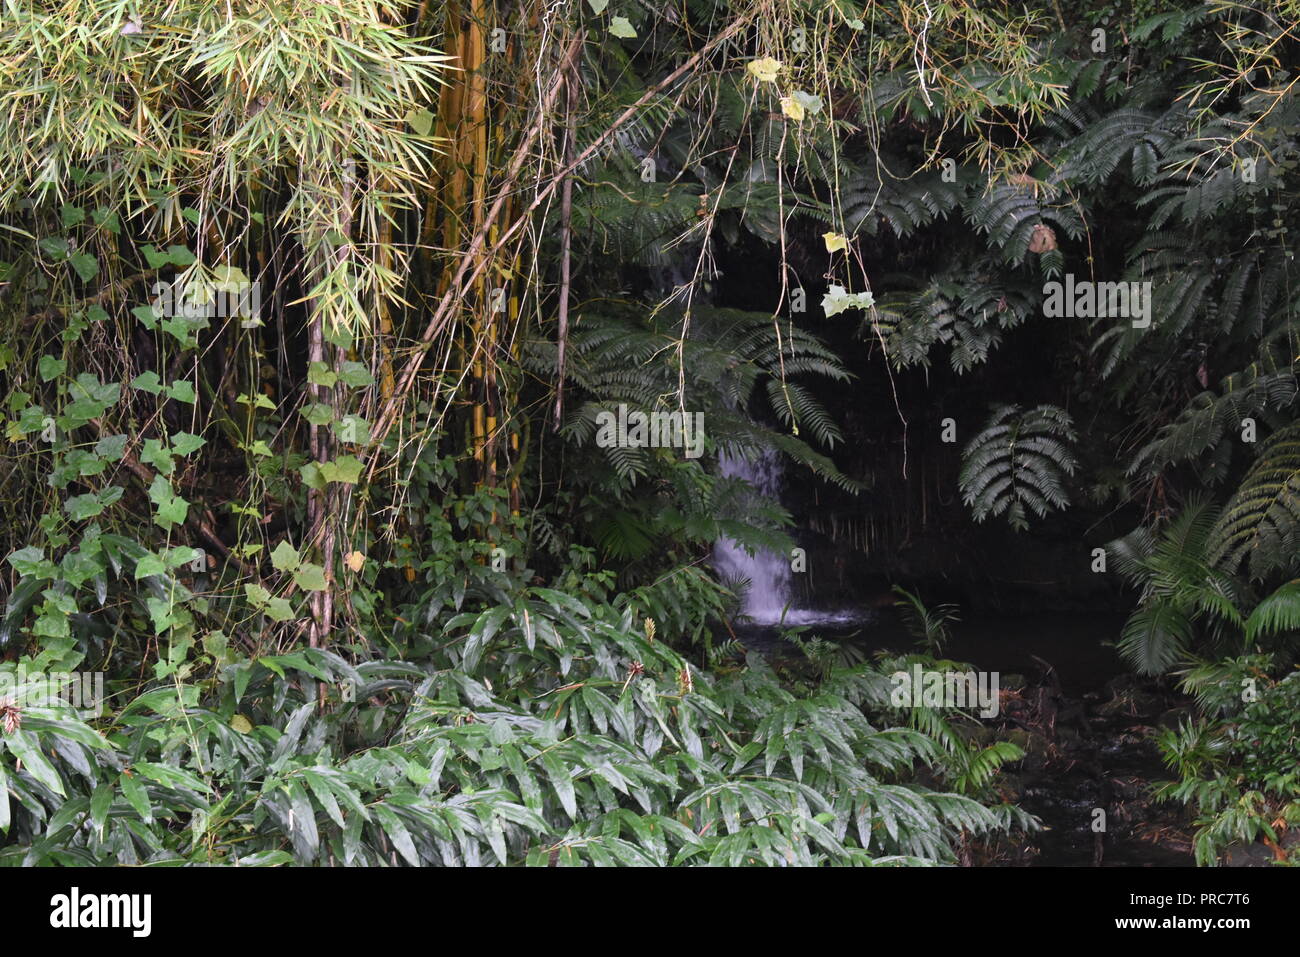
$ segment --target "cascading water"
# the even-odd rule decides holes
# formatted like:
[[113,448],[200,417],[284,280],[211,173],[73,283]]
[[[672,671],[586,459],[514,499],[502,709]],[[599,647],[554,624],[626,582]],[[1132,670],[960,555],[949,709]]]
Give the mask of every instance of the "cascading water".
[[[747,580],[750,584],[743,597],[742,613],[757,625],[791,625],[845,623],[861,620],[864,615],[859,611],[829,611],[790,607],[794,591],[790,557],[771,551],[756,549],[752,555],[736,542],[724,536],[715,543],[713,554],[715,568],[723,579],[729,581]],[[718,465],[723,476],[745,480],[757,495],[776,501],[780,500],[782,472],[779,452],[765,449],[754,461],[721,453]]]
[[[792,586],[789,558],[770,551],[756,550],[752,555],[732,539],[723,536],[714,545],[714,565],[724,580],[746,579],[750,583],[743,599],[742,612],[757,624],[772,624],[781,621],[783,612],[790,601]],[[742,479],[749,483],[759,495],[774,499],[779,498],[781,474],[780,462],[776,451],[766,449],[754,462],[722,453],[719,463],[722,474],[728,477]]]

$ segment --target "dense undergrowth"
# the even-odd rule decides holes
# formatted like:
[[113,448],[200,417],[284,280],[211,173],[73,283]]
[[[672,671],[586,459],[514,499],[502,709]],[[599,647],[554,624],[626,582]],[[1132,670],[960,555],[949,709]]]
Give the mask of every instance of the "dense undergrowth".
[[[941,863],[953,861],[958,846],[1034,822],[986,790],[999,764],[1016,754],[967,744],[952,722],[961,715],[926,711],[923,730],[890,705],[890,673],[911,663],[902,659],[782,679],[758,656],[709,670],[675,651],[635,609],[533,585],[474,566],[451,588],[403,610],[383,660],[312,649],[249,658],[210,633],[183,665],[144,685],[111,683],[109,714],[87,723],[68,707],[27,708],[3,741],[5,761],[0,816],[7,832],[0,859],[9,864],[314,863],[444,865],[698,864],[765,865]],[[40,660],[24,661],[34,672],[75,670],[84,654],[72,639],[46,643]]]

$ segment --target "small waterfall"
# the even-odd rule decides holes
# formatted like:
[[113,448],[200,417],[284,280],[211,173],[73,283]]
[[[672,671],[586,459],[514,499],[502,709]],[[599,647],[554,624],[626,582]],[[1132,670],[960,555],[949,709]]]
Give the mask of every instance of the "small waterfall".
[[[714,567],[725,581],[748,580],[749,586],[743,598],[742,612],[756,625],[784,625],[843,624],[866,620],[871,614],[860,609],[824,610],[790,607],[794,593],[790,557],[772,551],[756,550],[752,556],[739,544],[724,536],[715,543],[713,553]],[[758,496],[780,502],[782,471],[780,454],[768,448],[753,462],[721,453],[719,463],[722,476],[746,480]]]
[[[714,545],[714,564],[720,575],[729,580],[747,579],[750,583],[743,602],[743,612],[756,623],[771,624],[779,622],[792,594],[791,566],[788,557],[769,551],[756,550],[753,556],[732,539],[722,537]],[[722,475],[745,480],[762,496],[779,500],[781,477],[781,465],[778,454],[773,450],[765,450],[754,462],[724,454],[719,457]]]

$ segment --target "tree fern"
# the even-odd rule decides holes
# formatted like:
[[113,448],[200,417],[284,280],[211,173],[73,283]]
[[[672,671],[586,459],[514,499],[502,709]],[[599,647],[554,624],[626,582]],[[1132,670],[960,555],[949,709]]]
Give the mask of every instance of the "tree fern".
[[1210,552],[1212,559],[1230,569],[1236,569],[1245,561],[1254,577],[1261,578],[1276,569],[1295,567],[1297,555],[1297,532],[1300,527],[1300,423],[1293,423],[1271,436],[1261,447],[1258,459],[1247,473],[1225,508],[1213,532]]
[[1270,636],[1285,632],[1300,630],[1300,580],[1293,580],[1282,585],[1261,601],[1250,614],[1245,623],[1245,632],[1247,641],[1252,643],[1261,637]]
[[978,522],[1005,513],[1012,527],[1023,530],[1028,527],[1027,510],[1043,518],[1050,510],[1068,505],[1067,479],[1076,469],[1078,463],[1068,445],[1076,439],[1069,415],[1054,405],[1041,405],[1025,412],[1012,404],[995,409],[984,429],[973,438],[964,450],[959,482],[963,497]]

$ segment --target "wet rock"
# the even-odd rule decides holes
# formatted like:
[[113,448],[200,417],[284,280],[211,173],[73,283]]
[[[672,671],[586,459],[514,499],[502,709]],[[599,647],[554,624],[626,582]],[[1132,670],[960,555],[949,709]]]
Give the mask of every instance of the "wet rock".
[[1260,843],[1247,844],[1235,843],[1227,847],[1222,859],[1223,866],[1232,867],[1261,867],[1270,866],[1275,858],[1274,853],[1266,846]]

